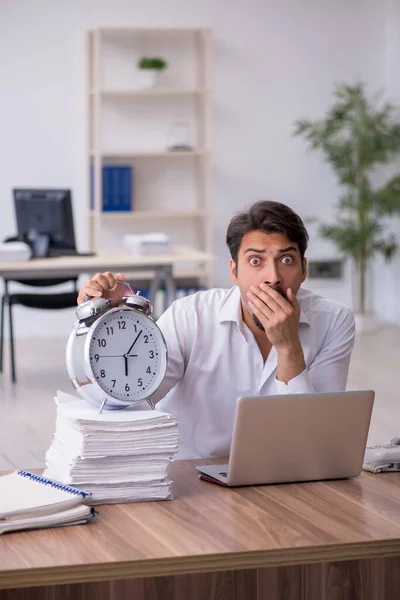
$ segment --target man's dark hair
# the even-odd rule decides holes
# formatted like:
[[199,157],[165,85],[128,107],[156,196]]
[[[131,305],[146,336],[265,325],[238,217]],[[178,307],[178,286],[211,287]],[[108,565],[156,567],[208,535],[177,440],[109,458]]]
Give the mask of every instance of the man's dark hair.
[[306,229],[301,218],[290,208],[282,203],[271,201],[258,201],[245,210],[236,214],[232,219],[227,229],[226,242],[229,248],[232,259],[237,265],[238,255],[243,236],[249,232],[258,230],[267,233],[284,233],[291,242],[297,243],[302,260],[303,259],[307,248],[309,237]]

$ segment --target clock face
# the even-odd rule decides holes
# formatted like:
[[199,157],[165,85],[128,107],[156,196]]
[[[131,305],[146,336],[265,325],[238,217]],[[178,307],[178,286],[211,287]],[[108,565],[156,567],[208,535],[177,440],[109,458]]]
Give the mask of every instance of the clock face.
[[95,380],[102,390],[114,398],[127,402],[146,398],[156,391],[165,375],[167,353],[164,339],[159,329],[152,320],[136,310],[117,308],[109,311],[95,323],[92,333],[88,338],[90,366]]

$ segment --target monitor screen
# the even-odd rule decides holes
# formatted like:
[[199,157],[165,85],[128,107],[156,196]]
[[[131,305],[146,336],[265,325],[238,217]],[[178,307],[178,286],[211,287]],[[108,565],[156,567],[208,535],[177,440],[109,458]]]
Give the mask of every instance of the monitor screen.
[[[76,247],[71,197],[71,192],[67,189],[14,189],[13,193],[18,233],[18,237],[32,244],[34,255],[39,255],[35,248],[42,247],[41,254],[51,256],[76,252]],[[45,241],[41,245],[35,244],[38,240]]]

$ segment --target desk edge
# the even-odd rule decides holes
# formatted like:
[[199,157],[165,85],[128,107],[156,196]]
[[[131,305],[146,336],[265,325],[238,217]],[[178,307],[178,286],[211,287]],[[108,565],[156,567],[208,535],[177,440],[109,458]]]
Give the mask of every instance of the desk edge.
[[387,540],[330,545],[262,551],[241,552],[188,556],[157,559],[150,559],[121,562],[85,564],[37,568],[30,568],[2,571],[0,567],[0,589],[11,589],[64,584],[83,583],[113,580],[145,578],[237,570],[262,568],[352,560],[382,558],[400,555],[400,539]]

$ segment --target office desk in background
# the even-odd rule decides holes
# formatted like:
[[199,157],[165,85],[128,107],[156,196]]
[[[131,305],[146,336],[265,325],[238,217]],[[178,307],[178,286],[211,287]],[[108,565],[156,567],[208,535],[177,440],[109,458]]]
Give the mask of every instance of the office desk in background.
[[173,254],[147,255],[134,255],[123,251],[111,252],[100,252],[94,256],[65,256],[50,258],[37,259],[26,261],[0,261],[0,277],[7,279],[16,279],[20,280],[38,278],[65,277],[83,274],[93,275],[97,272],[111,271],[115,273],[120,272],[124,273],[149,271],[154,272],[149,288],[149,299],[154,304],[155,294],[163,283],[166,289],[165,307],[169,306],[175,298],[176,286],[173,269],[181,263],[207,263],[215,261],[213,255],[193,248],[177,247]]
[[175,461],[171,466],[174,501],[101,506],[96,521],[82,526],[14,533],[0,536],[0,598],[8,600],[70,600],[77,598],[100,600],[286,600],[396,600],[400,597],[400,472],[377,475],[363,473],[358,479],[348,480],[236,488],[225,488],[198,480],[194,465],[225,462],[220,460]]

